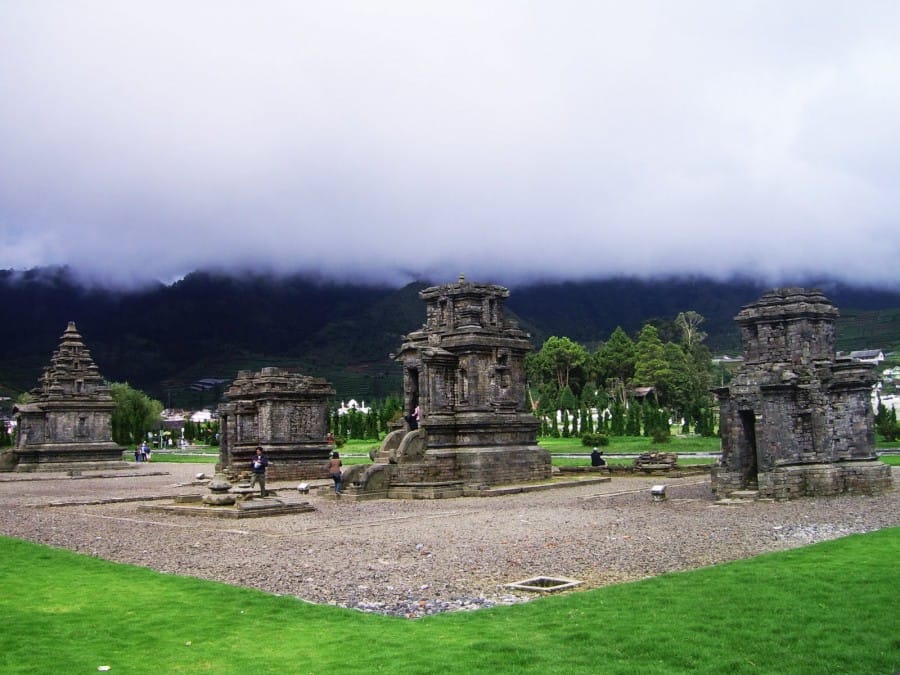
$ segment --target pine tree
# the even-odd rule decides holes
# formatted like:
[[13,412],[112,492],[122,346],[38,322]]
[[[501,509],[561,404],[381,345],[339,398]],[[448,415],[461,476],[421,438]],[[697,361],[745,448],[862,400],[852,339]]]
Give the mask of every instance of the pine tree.
[[633,400],[629,403],[626,415],[625,429],[624,432],[627,436],[641,436],[641,406]]
[[610,429],[610,435],[615,436],[621,436],[625,435],[626,424],[625,419],[625,407],[617,398],[612,404],[611,408]]

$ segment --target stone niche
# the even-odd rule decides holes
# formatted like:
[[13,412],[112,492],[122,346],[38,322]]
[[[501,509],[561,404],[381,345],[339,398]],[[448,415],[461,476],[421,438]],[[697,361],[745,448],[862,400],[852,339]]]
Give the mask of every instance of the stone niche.
[[249,470],[251,458],[258,446],[262,446],[270,461],[267,474],[270,480],[287,480],[327,477],[327,463],[331,447],[327,440],[327,403],[336,393],[327,380],[290,372],[283,368],[267,367],[258,372],[241,370],[224,395],[228,402],[219,405],[220,437],[220,455],[217,469],[232,477]]
[[423,497],[456,496],[481,487],[546,479],[551,475],[550,453],[536,445],[539,422],[527,407],[524,359],[531,347],[527,334],[504,315],[504,303],[510,292],[501,286],[468,282],[461,276],[458,282],[424,289],[419,295],[426,305],[426,322],[421,328],[408,334],[394,358],[403,367],[404,403],[407,414],[418,408],[420,416],[417,430],[405,427],[388,434],[375,458],[375,466],[356,470],[344,478],[350,484],[375,486],[383,496]]
[[3,454],[2,469],[22,472],[121,469],[129,467],[122,459],[124,449],[112,441],[112,415],[115,403],[74,322],[69,322],[49,365],[44,369],[39,387],[31,391],[32,401],[14,406],[18,432],[14,450]]
[[713,489],[722,498],[736,491],[757,490],[760,497],[782,499],[849,492],[878,493],[892,486],[890,467],[878,460],[875,453],[874,414],[871,405],[871,390],[877,379],[873,365],[835,356],[835,322],[839,312],[819,290],[789,288],[770,291],[755,302],[742,308],[736,317],[741,332],[744,362],[728,386],[715,390],[720,406],[721,463],[712,473]]

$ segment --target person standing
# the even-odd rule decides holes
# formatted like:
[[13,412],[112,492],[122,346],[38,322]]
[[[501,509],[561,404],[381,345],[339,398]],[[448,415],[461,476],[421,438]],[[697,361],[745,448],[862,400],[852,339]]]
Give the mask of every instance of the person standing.
[[339,453],[335,451],[332,453],[328,470],[334,482],[335,492],[337,495],[341,494],[342,488],[342,462],[339,457]]
[[408,426],[411,431],[418,429],[421,415],[419,406],[417,404],[412,412],[404,418],[406,419]]
[[260,486],[260,497],[263,498],[266,496],[266,470],[269,462],[264,452],[262,447],[257,447],[256,452],[251,462],[251,482],[250,484],[251,490],[258,482]]

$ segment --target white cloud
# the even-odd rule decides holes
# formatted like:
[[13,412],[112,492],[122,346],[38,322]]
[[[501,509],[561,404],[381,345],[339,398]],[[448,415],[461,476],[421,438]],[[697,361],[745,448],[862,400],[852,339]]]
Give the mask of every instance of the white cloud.
[[897,194],[900,104],[900,6],[889,2],[793,2],[481,3],[99,2],[32,3],[23,1],[0,5],[0,258],[0,268],[66,263],[119,279],[170,278],[199,267],[263,267],[283,271],[317,266],[334,275],[446,274],[573,277],[662,272],[837,275],[848,280],[896,283],[895,263],[900,247]]

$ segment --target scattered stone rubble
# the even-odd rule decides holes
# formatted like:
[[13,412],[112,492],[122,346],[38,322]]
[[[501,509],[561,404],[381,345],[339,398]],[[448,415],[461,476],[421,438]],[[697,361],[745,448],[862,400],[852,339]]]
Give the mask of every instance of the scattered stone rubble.
[[678,457],[677,453],[669,452],[650,451],[641,453],[636,457],[633,462],[635,469],[648,473],[652,471],[670,471],[676,469]]

